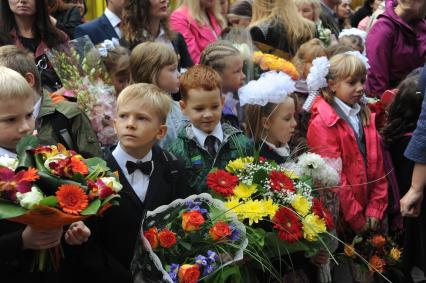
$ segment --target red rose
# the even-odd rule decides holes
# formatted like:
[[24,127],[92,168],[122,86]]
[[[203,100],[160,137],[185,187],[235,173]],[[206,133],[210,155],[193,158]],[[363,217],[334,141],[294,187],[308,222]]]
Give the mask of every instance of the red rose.
[[371,242],[372,246],[376,248],[380,248],[384,246],[386,244],[386,240],[384,236],[379,234],[374,234],[371,240]]
[[232,232],[228,224],[222,221],[218,221],[213,225],[209,231],[209,234],[211,238],[215,241],[226,238],[232,234]]
[[168,248],[172,247],[176,242],[176,234],[170,231],[169,229],[165,228],[160,232],[158,233],[158,237],[160,244],[161,247]]
[[198,282],[200,276],[200,272],[199,267],[197,264],[192,265],[190,264],[185,264],[180,267],[178,275],[179,281],[179,283],[194,283]]
[[208,174],[207,179],[207,183],[208,187],[225,197],[228,196],[233,195],[233,192],[235,187],[238,183],[238,177],[231,174],[223,170],[218,170],[216,171]]
[[270,184],[272,189],[278,191],[287,190],[293,192],[295,191],[294,185],[292,180],[286,175],[282,172],[276,171],[277,170],[272,170],[269,176],[270,180]]
[[198,230],[200,227],[205,221],[205,220],[202,214],[197,210],[191,210],[193,211],[186,212],[182,214],[182,227],[184,230],[189,232],[192,231]]
[[144,236],[149,242],[153,250],[157,248],[159,244],[158,235],[158,231],[156,227],[152,227],[147,231],[144,232]]

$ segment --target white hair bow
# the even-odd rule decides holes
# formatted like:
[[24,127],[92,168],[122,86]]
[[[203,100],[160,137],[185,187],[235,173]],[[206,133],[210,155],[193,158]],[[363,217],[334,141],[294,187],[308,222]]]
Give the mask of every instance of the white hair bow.
[[117,38],[113,38],[110,40],[105,40],[99,45],[98,50],[101,56],[103,57],[107,57],[109,51],[116,48],[120,46],[119,40]]

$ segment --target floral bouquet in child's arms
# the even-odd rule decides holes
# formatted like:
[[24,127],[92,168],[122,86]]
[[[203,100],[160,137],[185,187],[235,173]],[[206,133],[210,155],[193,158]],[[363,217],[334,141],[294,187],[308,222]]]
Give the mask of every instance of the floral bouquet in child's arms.
[[244,225],[238,221],[234,213],[227,210],[222,201],[214,199],[208,194],[201,194],[182,199],[175,200],[171,204],[162,206],[151,212],[148,212],[142,226],[141,237],[141,242],[138,242],[136,254],[132,264],[132,270],[136,278],[136,282],[141,279],[156,282],[163,280],[167,282],[197,282],[211,275],[225,266],[243,258],[243,251],[247,245]]
[[78,104],[89,118],[100,142],[105,145],[115,143],[116,139],[115,133],[113,127],[113,119],[115,116],[115,91],[112,82],[97,50],[87,35],[70,41],[57,47],[47,52],[48,57],[66,89],[74,93]]

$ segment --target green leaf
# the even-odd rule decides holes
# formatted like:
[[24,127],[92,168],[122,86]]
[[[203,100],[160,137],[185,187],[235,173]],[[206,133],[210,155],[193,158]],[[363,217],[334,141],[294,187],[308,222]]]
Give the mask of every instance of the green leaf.
[[6,201],[0,200],[0,219],[6,219],[15,217],[20,216],[26,213],[28,210],[16,204]]
[[18,169],[21,169],[31,167],[35,167],[36,165],[34,160],[34,156],[31,150],[35,148],[39,143],[39,141],[37,137],[33,136],[24,136],[19,142],[17,146],[18,162]]
[[40,179],[36,181],[37,184],[44,194],[48,196],[55,195],[56,191],[57,191],[58,187],[64,184],[72,184],[77,185],[81,187],[86,191],[87,187],[77,182],[70,180],[61,179],[58,177],[49,173],[43,172],[44,171],[39,171],[39,173]]
[[261,169],[259,170],[258,171],[254,173],[253,178],[253,183],[257,183],[258,184],[262,182],[264,180],[268,178],[268,174],[266,170]]
[[111,202],[112,204],[112,200],[115,199],[121,198],[121,196],[117,194],[113,194],[109,196],[103,200],[102,199],[101,207],[105,205],[106,203]]
[[92,202],[91,202],[87,208],[81,212],[81,215],[95,215],[99,209],[101,204],[101,201],[98,199],[97,199]]
[[49,196],[41,200],[39,204],[42,205],[48,206],[51,207],[55,207],[58,203],[57,198],[54,196]]
[[230,265],[218,270],[211,275],[206,278],[203,280],[207,283],[213,283],[232,282],[238,283],[243,282],[242,277],[240,271],[240,267],[235,265]]
[[251,244],[255,244],[253,245],[263,247],[265,243],[265,239],[266,233],[263,229],[259,228],[252,228],[248,226],[246,226],[248,236],[250,245]]
[[209,209],[209,211],[210,219],[213,221],[211,222],[215,222],[219,220],[223,220],[226,221],[227,219],[226,215],[226,211],[224,211],[214,206],[210,206]]
[[108,171],[110,170],[107,165],[106,161],[101,158],[97,157],[92,157],[94,158],[85,159],[85,162],[86,164],[89,168],[94,167],[98,167],[102,168],[102,171]]
[[191,244],[184,241],[180,241],[179,244],[187,250],[190,251],[192,247],[192,246]]

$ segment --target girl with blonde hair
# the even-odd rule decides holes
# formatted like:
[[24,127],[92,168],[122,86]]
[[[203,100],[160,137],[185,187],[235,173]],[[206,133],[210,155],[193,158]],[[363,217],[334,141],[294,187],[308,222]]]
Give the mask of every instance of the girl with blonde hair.
[[203,49],[209,44],[217,40],[223,30],[227,25],[226,21],[221,13],[221,6],[219,0],[183,0],[179,8],[172,13],[170,17],[170,25],[172,29],[182,34],[188,47],[188,50],[194,63],[198,64],[200,59],[200,55]]

